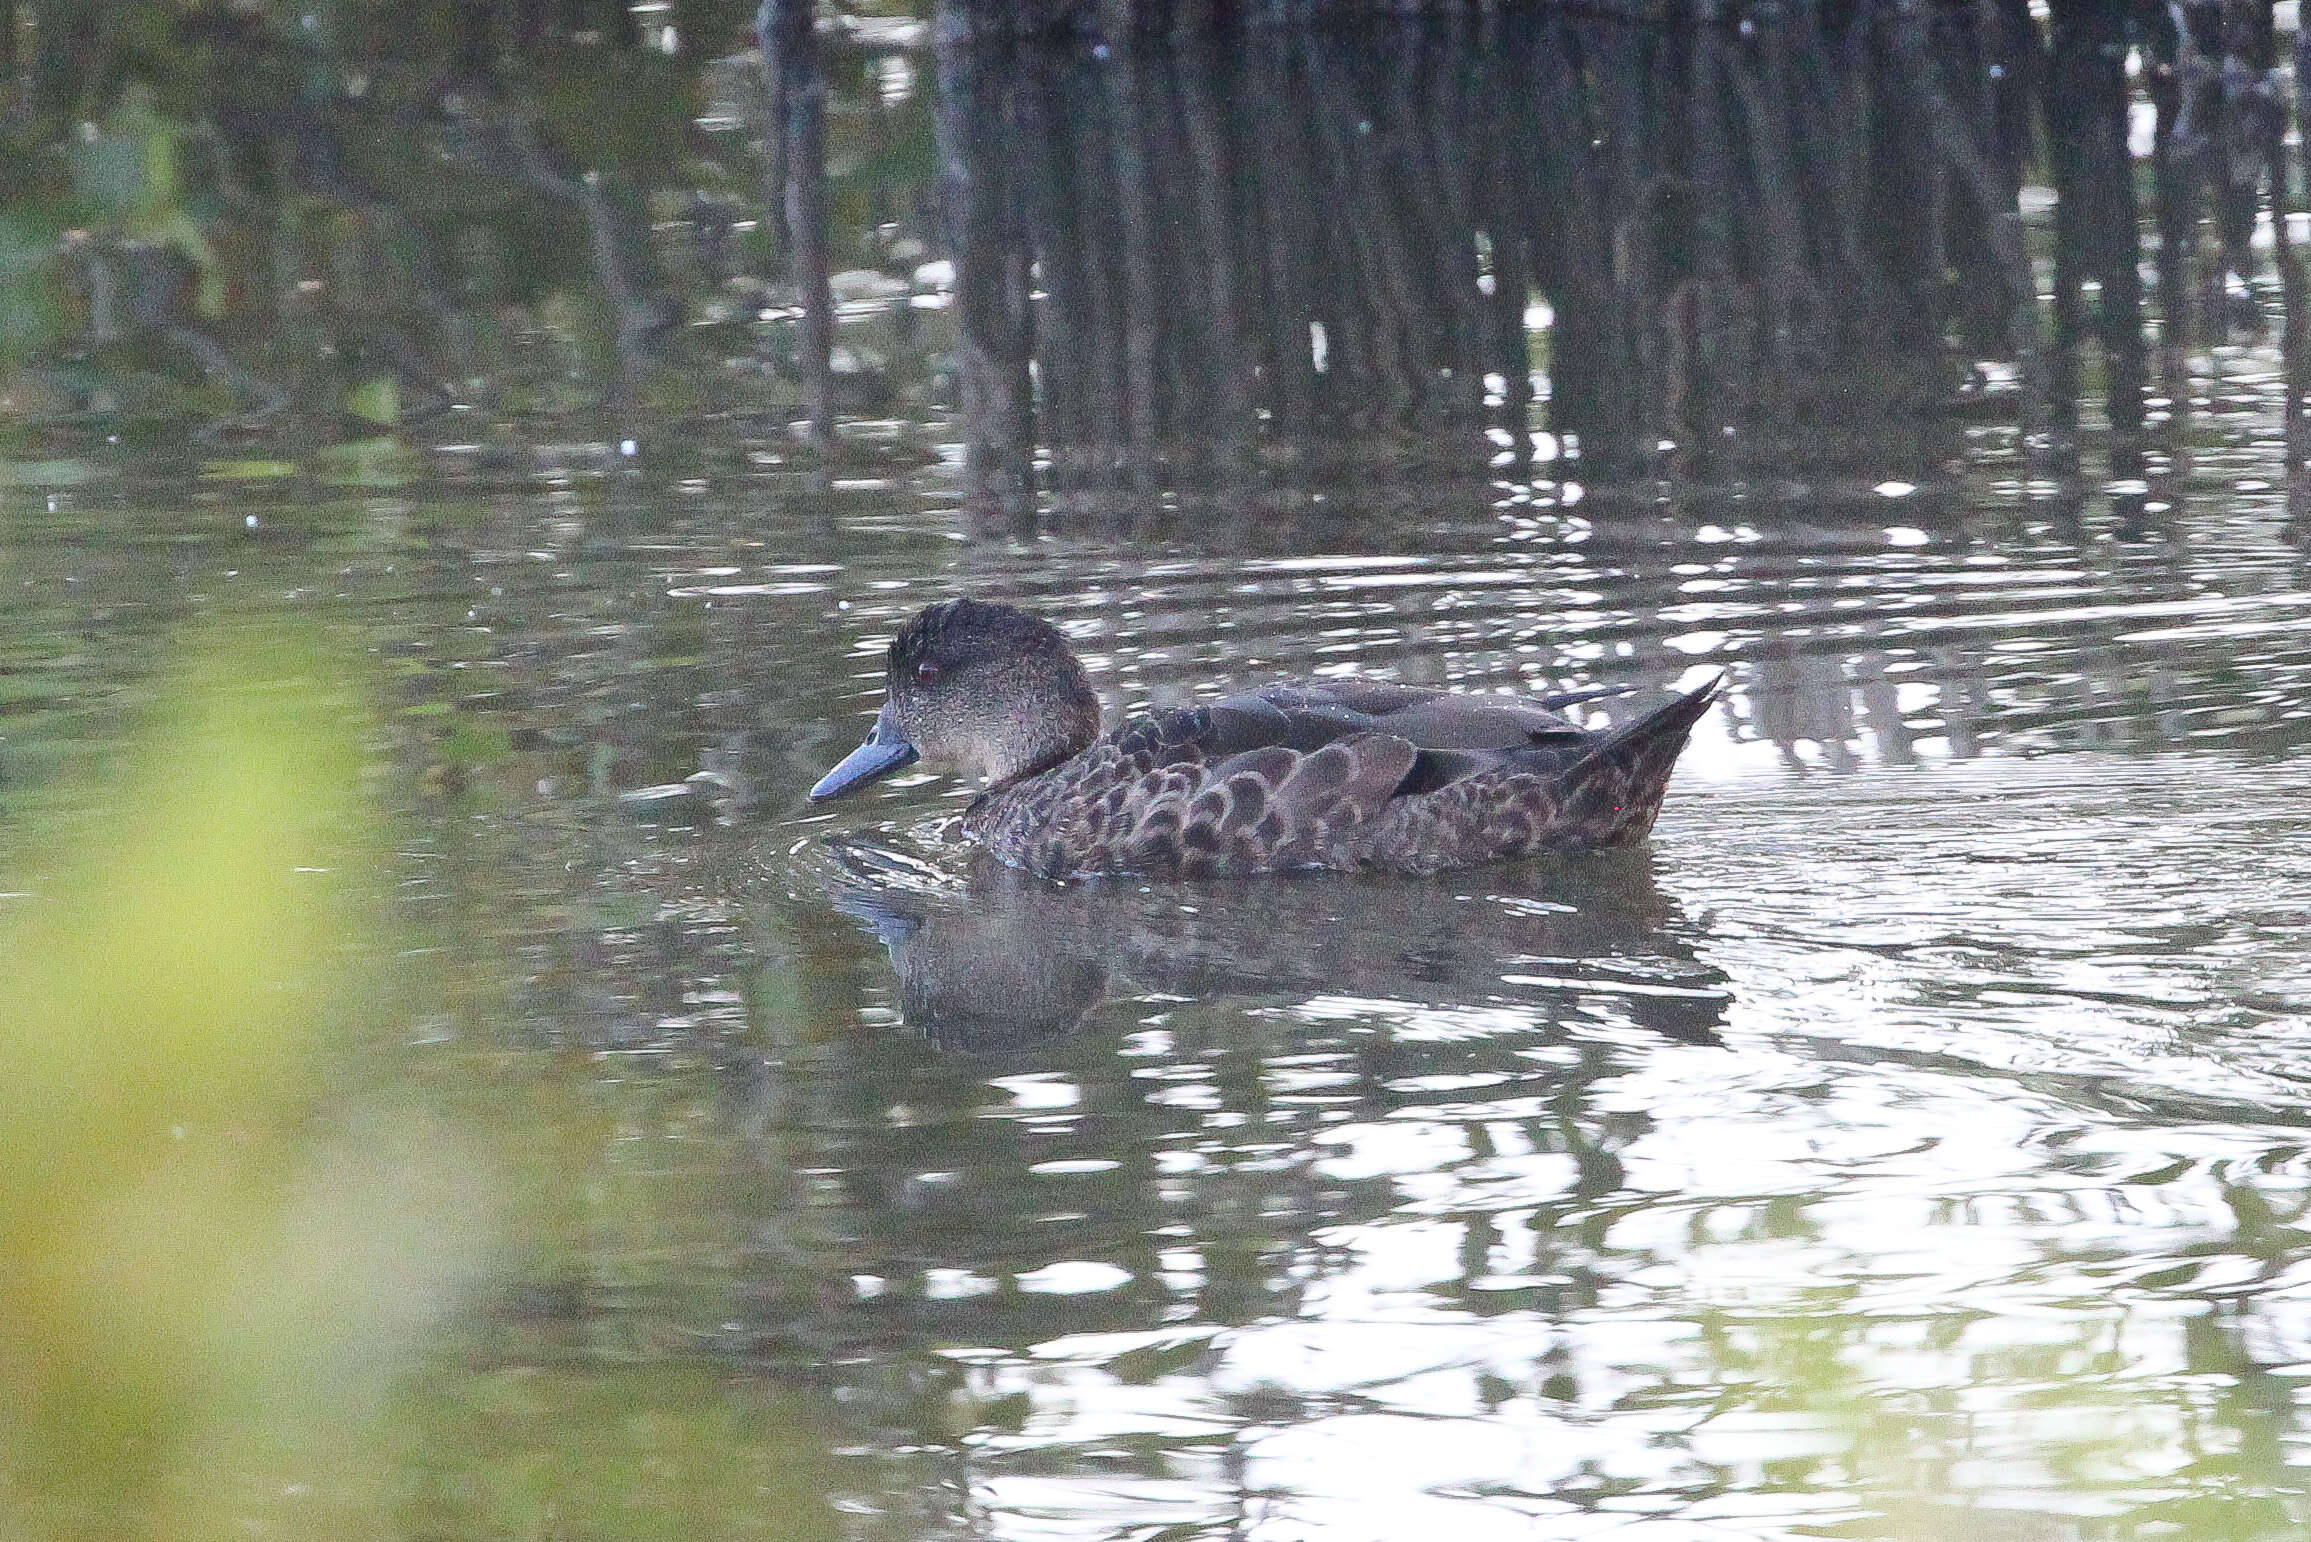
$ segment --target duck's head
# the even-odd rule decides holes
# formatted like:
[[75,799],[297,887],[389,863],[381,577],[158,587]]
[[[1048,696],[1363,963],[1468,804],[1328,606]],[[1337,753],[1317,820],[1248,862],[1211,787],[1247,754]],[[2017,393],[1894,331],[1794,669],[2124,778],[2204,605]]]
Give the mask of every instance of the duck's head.
[[889,645],[886,670],[886,699],[868,739],[810,789],[813,802],[836,798],[918,761],[1001,784],[1050,768],[1078,753],[1098,735],[1099,702],[1062,634],[1047,622],[1007,605],[958,599],[931,606],[907,623]]

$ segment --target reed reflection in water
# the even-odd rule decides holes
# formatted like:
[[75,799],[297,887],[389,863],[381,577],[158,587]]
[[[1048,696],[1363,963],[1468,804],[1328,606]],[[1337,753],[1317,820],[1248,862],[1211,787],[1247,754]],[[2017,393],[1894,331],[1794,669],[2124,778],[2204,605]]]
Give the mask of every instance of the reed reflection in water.
[[[1159,494],[1252,496],[1388,478],[1552,472],[1595,484],[1654,474],[1921,473],[1953,457],[1968,419],[2003,424],[2054,464],[2070,459],[2090,388],[2120,475],[2136,474],[2191,406],[2183,365],[2192,347],[2260,333],[2281,315],[2292,393],[2303,391],[2303,281],[2286,219],[2298,177],[2269,6],[2061,4],[2043,21],[2020,6],[1796,5],[1641,19],[1555,5],[1400,22],[1261,27],[1202,17],[1162,32],[1053,39],[1004,31],[996,7],[954,6],[938,47],[943,207],[957,274],[959,404],[977,501],[997,516],[1028,513],[1040,473],[1057,508],[1127,514]],[[2151,147],[2156,326],[2139,275],[2151,245],[2135,183],[2137,122]],[[2301,412],[2289,411],[2292,465],[2303,460]],[[2050,229],[2032,230],[2023,211],[2051,205]]]

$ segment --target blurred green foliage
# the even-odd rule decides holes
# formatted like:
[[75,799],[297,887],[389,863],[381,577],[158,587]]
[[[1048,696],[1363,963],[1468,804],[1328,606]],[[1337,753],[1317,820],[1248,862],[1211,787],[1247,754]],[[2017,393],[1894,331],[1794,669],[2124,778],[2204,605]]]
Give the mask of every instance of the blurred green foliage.
[[187,670],[129,772],[104,789],[105,833],[85,849],[54,853],[36,899],[19,904],[0,939],[0,1113],[12,1135],[0,1152],[0,1413],[18,1535],[215,1535],[233,1529],[211,1478],[282,1450],[337,1462],[359,1447],[392,1373],[488,1256],[490,1165],[472,1143],[409,1107],[328,1101],[329,1064],[366,993],[360,943],[376,929],[362,902],[376,837],[356,795],[361,718],[321,658],[280,636],[211,651]]
[[548,1064],[484,1098],[432,1085],[394,1050],[414,987],[397,969],[380,825],[360,792],[373,722],[337,658],[270,628],[204,647],[156,697],[168,703],[119,772],[86,793],[104,817],[58,823],[78,841],[21,855],[32,893],[0,913],[0,1245],[0,1534],[11,1538],[826,1535],[828,1471],[804,1414],[776,1390],[668,1364],[553,1375],[459,1358],[457,1324],[485,1308],[506,1268],[536,1269],[557,1236],[595,1224],[581,1195],[598,1182],[560,1143],[574,1129]]
[[187,189],[181,168],[181,146],[186,126],[161,116],[149,85],[132,82],[100,125],[67,146],[76,221],[85,226],[81,239],[142,244],[177,253],[189,262],[198,277],[197,313],[211,320],[223,314],[224,284],[216,253],[186,201]]
[[[458,405],[511,419],[582,416],[618,402],[626,431],[653,417],[786,412],[800,396],[787,369],[716,368],[732,359],[783,354],[762,312],[786,304],[781,201],[764,179],[771,112],[752,48],[753,4],[690,0],[645,15],[611,0],[551,0],[521,7],[345,0],[231,5],[20,0],[1,4],[0,133],[0,441],[78,430],[165,440],[191,430],[327,439],[411,428]],[[933,165],[927,92],[889,93],[865,52],[831,52],[830,164],[836,265],[909,273],[925,252],[922,216]],[[682,359],[694,331],[724,359]]]
[[54,219],[37,209],[0,209],[0,370],[39,354],[63,335],[64,313],[54,260],[62,234]]

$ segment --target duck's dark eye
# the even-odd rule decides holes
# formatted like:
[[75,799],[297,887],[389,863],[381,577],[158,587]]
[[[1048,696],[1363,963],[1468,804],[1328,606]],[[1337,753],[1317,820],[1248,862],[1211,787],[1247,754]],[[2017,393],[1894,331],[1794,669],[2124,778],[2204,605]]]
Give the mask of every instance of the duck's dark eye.
[[913,676],[917,684],[930,685],[939,678],[941,671],[940,667],[935,661],[923,660],[914,665]]

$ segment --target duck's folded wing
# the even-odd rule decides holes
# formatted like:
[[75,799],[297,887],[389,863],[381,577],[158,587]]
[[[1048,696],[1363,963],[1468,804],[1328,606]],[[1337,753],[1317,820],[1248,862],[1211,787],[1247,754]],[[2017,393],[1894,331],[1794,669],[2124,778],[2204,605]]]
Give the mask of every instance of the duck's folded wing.
[[1017,838],[1002,830],[991,835],[1001,856],[1055,877],[1078,873],[1175,871],[1190,876],[1214,876],[1317,864],[1350,833],[1375,819],[1411,773],[1421,752],[1401,737],[1372,733],[1327,734],[1304,750],[1276,740],[1309,731],[1267,714],[1256,704],[1241,714],[1213,708],[1167,710],[1136,719],[1096,746],[1033,800],[1043,808],[1018,807]]
[[1150,776],[1132,801],[1133,819],[1123,849],[1124,864],[1134,870],[1174,869],[1188,876],[1213,876],[1328,864],[1338,845],[1380,815],[1412,769],[1420,752],[1400,737],[1367,733],[1341,737],[1307,752],[1270,744],[1191,767],[1178,765]]
[[1566,719],[1528,700],[1507,696],[1470,694],[1370,681],[1342,681],[1275,685],[1225,698],[1209,708],[1214,746],[1234,753],[1270,743],[1305,752],[1357,733],[1382,733],[1399,737],[1423,750],[1502,750],[1543,742],[1572,743],[1581,731]]

